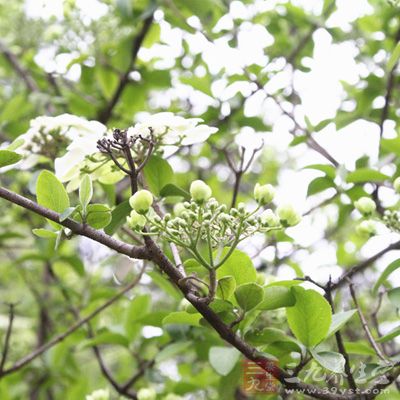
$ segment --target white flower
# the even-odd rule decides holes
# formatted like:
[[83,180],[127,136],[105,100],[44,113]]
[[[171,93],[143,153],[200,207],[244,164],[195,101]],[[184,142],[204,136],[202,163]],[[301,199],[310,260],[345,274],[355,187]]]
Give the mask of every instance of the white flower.
[[80,117],[68,114],[63,114],[55,117],[43,116],[31,120],[29,130],[18,138],[24,140],[23,145],[17,149],[19,153],[25,156],[24,160],[14,166],[24,169],[29,169],[40,161],[41,157],[46,156],[46,152],[53,146],[55,150],[60,151],[63,145],[67,146],[65,154],[61,157],[55,159],[55,171],[57,176],[63,180],[68,173],[84,160],[86,156],[97,152],[96,145],[97,141],[106,134],[106,127],[102,124],[96,121],[89,121]]
[[86,400],[109,400],[109,396],[110,396],[108,389],[98,389],[100,390],[96,390],[89,395],[86,396]]
[[148,116],[145,120],[128,129],[128,135],[139,135],[146,138],[153,134],[155,138],[159,140],[161,144],[168,145],[190,145],[203,142],[207,140],[211,134],[215,133],[219,129],[202,124],[197,125],[204,120],[197,118],[186,119],[180,116],[177,116],[170,112],[163,112]]

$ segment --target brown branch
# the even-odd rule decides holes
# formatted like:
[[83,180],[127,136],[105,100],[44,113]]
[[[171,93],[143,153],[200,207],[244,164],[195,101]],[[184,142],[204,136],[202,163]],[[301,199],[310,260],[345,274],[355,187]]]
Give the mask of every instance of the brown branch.
[[87,323],[99,314],[110,306],[116,301],[120,298],[126,293],[138,284],[142,276],[144,269],[139,273],[139,274],[134,281],[133,281],[128,285],[88,315],[75,323],[62,333],[58,335],[48,342],[33,351],[29,354],[23,357],[19,360],[11,367],[0,372],[0,377],[8,375],[22,368],[38,357],[52,347],[57,344],[63,341],[64,339]]
[[129,75],[136,62],[139,51],[147,34],[148,33],[153,22],[154,12],[143,21],[142,28],[134,39],[132,44],[131,57],[129,65],[127,69],[124,74],[120,77],[119,83],[112,97],[103,110],[101,110],[99,114],[97,119],[101,122],[105,124],[109,121],[112,116],[113,111],[119,100],[126,86],[129,82]]
[[0,197],[11,202],[53,221],[58,223],[65,227],[69,228],[74,233],[87,237],[104,245],[120,253],[132,258],[143,259],[148,259],[149,255],[145,247],[141,246],[141,247],[128,244],[118,240],[104,233],[103,231],[97,230],[87,225],[84,225],[70,219],[67,219],[61,222],[59,220],[59,214],[40,205],[16,193],[10,191],[0,186]]
[[[41,91],[31,74],[21,64],[16,56],[9,49],[4,42],[0,41],[0,52],[5,58],[9,63],[15,71],[17,75],[21,78],[25,85],[28,90],[33,93],[37,93]],[[49,113],[52,114],[56,111],[55,110],[52,104],[46,101],[46,108]]]
[[377,260],[390,251],[400,249],[400,241],[397,241],[369,258],[353,266],[340,277],[336,282],[331,285],[331,290],[334,290],[342,286],[347,283],[347,279],[351,278],[355,275],[363,271],[371,265]]
[[3,352],[0,363],[0,374],[3,372],[5,363],[6,362],[9,349],[10,345],[10,341],[15,313],[15,304],[11,303],[9,305],[9,320],[5,336],[3,351]]

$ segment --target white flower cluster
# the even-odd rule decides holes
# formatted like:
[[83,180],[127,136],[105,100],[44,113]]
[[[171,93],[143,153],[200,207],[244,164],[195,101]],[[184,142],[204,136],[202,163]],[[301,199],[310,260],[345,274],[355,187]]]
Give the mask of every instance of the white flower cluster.
[[109,400],[110,396],[109,390],[107,389],[99,389],[97,390],[96,390],[89,395],[86,396],[86,400]]
[[[93,179],[103,179],[105,183],[114,183],[122,178],[123,174],[119,171],[115,171],[113,161],[105,162],[99,168],[99,161],[103,161],[104,157],[98,151],[97,142],[108,134],[106,126],[97,121],[89,121],[83,118],[68,114],[63,114],[55,117],[42,116],[31,121],[29,130],[18,138],[24,141],[17,151],[25,157],[22,161],[14,166],[24,169],[30,169],[44,158],[56,160],[54,165],[56,176],[63,182],[69,182],[68,189],[73,190],[78,186],[81,169],[85,167],[94,170]],[[199,123],[203,120],[196,118],[186,119],[169,112],[164,112],[152,115],[128,129],[128,136],[135,136],[147,139],[151,138],[158,149],[168,146],[172,147],[190,145],[206,141],[211,134],[215,133],[218,129]],[[98,161],[97,164],[87,160],[90,155]]]
[[38,117],[31,121],[29,130],[18,138],[25,142],[18,148],[18,152],[25,156],[18,166],[22,169],[28,169],[32,167],[40,161],[41,157],[51,155],[50,150],[56,150],[55,156],[59,156],[62,145],[66,146],[66,153],[59,157],[55,158],[55,171],[57,176],[63,181],[73,168],[84,160],[86,156],[93,154],[97,151],[96,146],[97,141],[106,134],[107,128],[102,124],[96,121],[89,121],[83,118],[68,114],[63,114],[55,117],[44,116]]
[[177,116],[170,112],[163,112],[152,115],[149,115],[147,118],[128,129],[128,136],[140,136],[144,138],[148,138],[152,135],[161,145],[170,145],[174,146],[179,145],[190,145],[203,142],[207,140],[211,134],[215,133],[219,129],[202,124],[199,124],[204,121],[199,118],[194,118],[186,119],[180,116]]

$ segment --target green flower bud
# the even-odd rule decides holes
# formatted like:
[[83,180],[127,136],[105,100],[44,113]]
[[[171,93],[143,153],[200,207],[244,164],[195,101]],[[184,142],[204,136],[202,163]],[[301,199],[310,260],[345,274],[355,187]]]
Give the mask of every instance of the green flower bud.
[[182,213],[186,211],[186,209],[183,203],[178,203],[174,205],[173,211],[176,216],[181,216]]
[[276,227],[280,226],[280,220],[278,216],[270,209],[266,209],[260,216],[260,221],[262,225],[265,225],[269,227]]
[[364,221],[363,221],[357,226],[356,231],[359,235],[364,236],[370,237],[375,235],[377,233],[376,228],[376,226],[374,222],[370,220],[366,220]]
[[244,203],[242,202],[240,203],[239,203],[237,208],[238,208],[239,213],[243,214],[245,211],[246,207]]
[[394,189],[396,192],[396,193],[400,194],[400,177],[398,177],[394,180],[393,185]]
[[145,217],[134,210],[132,210],[130,214],[131,215],[127,217],[127,221],[129,225],[132,229],[139,230],[140,230],[144,227],[146,223],[146,219]]
[[366,216],[367,216],[373,213],[376,209],[376,205],[374,201],[368,197],[362,197],[354,203],[355,208],[361,213]]
[[273,186],[269,184],[263,185],[259,185],[261,184],[257,183],[254,188],[254,197],[257,202],[261,205],[265,205],[271,202],[273,199],[275,195],[275,190]]
[[157,395],[156,391],[152,388],[141,388],[137,393],[137,399],[140,400],[155,400]]
[[171,214],[170,213],[166,213],[164,217],[164,221],[167,222],[171,219]]
[[301,217],[293,207],[294,206],[288,205],[282,205],[277,208],[277,214],[283,224],[287,226],[294,226],[298,224],[301,220]]
[[130,197],[129,202],[130,206],[137,212],[141,214],[146,214],[149,210],[153,202],[153,196],[150,191],[144,190],[140,190]]
[[210,187],[204,182],[200,180],[196,180],[191,183],[190,189],[190,193],[193,200],[198,203],[202,203],[206,201],[211,197],[212,193],[212,191]]

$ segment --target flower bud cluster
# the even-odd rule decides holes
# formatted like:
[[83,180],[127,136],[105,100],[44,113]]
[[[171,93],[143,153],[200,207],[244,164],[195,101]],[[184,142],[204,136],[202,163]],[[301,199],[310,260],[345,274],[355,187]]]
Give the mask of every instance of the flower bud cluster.
[[384,224],[390,229],[396,232],[400,232],[400,212],[398,211],[394,211],[386,210],[382,219]]

